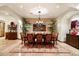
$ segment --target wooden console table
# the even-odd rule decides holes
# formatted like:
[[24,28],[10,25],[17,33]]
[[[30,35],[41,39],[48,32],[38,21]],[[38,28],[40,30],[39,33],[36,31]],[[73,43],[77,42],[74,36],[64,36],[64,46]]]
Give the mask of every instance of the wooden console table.
[[17,38],[17,32],[7,32],[6,35],[6,39],[12,40],[16,40]]
[[74,35],[66,34],[66,43],[78,49],[79,49],[79,35]]

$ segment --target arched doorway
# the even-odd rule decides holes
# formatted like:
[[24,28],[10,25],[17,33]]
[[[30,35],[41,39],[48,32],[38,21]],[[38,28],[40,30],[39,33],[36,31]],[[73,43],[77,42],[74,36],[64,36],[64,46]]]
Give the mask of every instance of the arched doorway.
[[5,29],[5,25],[4,21],[0,21],[0,37],[4,37]]
[[73,28],[77,31],[77,35],[79,35],[79,13],[78,15],[74,15],[71,19],[71,31]]

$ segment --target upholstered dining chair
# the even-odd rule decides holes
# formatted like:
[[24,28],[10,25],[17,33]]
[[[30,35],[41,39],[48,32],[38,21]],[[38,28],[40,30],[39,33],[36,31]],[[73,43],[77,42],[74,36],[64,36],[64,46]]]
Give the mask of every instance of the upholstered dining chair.
[[45,47],[48,48],[52,48],[53,44],[52,46],[52,35],[50,34],[46,34],[45,37],[44,42],[45,40]]
[[27,39],[29,43],[33,43],[34,41],[34,39],[33,34],[27,34]]
[[34,46],[34,35],[32,34],[27,34],[27,35],[28,47],[31,48]]
[[42,40],[43,38],[42,34],[36,34],[36,46],[37,48],[41,48],[43,44],[41,43],[43,43]]
[[20,43],[25,45],[25,41],[27,41],[27,38],[24,38],[27,36],[23,33],[20,33],[22,42]]
[[21,44],[25,43],[23,41],[23,33],[20,33],[21,39],[22,40]]
[[45,43],[51,43],[52,37],[52,35],[50,34],[46,34],[45,39]]
[[58,37],[58,33],[57,32],[53,32],[52,34],[52,38],[54,45],[57,45]]

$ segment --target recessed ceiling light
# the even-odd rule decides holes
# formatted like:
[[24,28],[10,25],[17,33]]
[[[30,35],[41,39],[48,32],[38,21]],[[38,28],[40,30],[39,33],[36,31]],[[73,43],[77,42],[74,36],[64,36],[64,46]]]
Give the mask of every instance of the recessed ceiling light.
[[58,6],[57,4],[56,8],[60,8],[59,4]]
[[8,11],[7,13],[6,11],[5,15],[9,15]]
[[0,7],[4,6],[4,4],[0,4]]
[[79,9],[79,5],[77,5],[76,8]]
[[20,8],[23,8],[23,5],[20,5]]
[[8,15],[10,14],[6,11],[0,10],[0,12],[6,15]]

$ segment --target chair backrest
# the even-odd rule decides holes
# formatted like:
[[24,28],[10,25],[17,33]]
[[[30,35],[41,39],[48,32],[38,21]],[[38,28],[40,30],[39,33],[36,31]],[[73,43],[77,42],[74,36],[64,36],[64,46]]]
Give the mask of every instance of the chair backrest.
[[42,38],[43,38],[42,34],[37,34],[36,37],[38,43],[42,42]]
[[55,40],[57,40],[58,36],[58,34],[59,33],[56,32],[52,33],[52,38]]
[[45,38],[45,42],[51,42],[52,38],[52,35],[50,34],[46,34]]
[[27,38],[28,42],[34,42],[34,38],[33,34],[27,34]]

